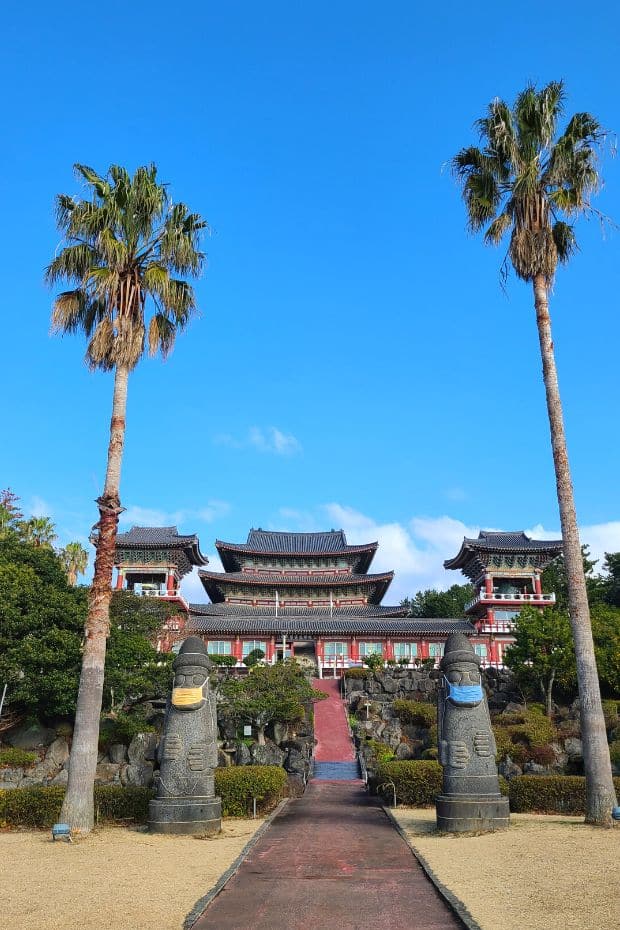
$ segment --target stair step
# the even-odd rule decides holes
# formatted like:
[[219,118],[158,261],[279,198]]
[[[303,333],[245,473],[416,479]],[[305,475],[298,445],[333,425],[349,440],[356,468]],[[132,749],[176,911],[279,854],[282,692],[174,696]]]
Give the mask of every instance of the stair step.
[[323,761],[315,761],[313,777],[318,780],[355,780],[360,778],[360,771],[358,761],[337,762]]

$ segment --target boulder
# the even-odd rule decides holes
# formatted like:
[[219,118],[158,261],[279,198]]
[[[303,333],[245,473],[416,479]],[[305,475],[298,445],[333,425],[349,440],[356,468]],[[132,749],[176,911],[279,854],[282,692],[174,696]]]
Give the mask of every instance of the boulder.
[[564,744],[565,750],[570,760],[572,761],[583,758],[583,747],[582,740],[576,737],[570,737],[565,739]]
[[289,749],[284,764],[284,768],[288,773],[302,776],[306,773],[307,767],[306,761],[302,753],[296,749]]
[[524,774],[521,767],[512,761],[512,759],[507,755],[499,764],[498,768],[499,774],[507,779]]
[[145,762],[154,760],[158,741],[156,733],[138,733],[131,742],[128,749],[129,762],[135,765],[139,765]]
[[297,774],[288,774],[287,781],[288,782],[287,789],[287,793],[289,797],[296,798],[300,797],[304,794],[305,788],[305,783],[303,777]]
[[102,762],[97,765],[95,776],[95,784],[109,784],[118,783],[120,779],[119,772],[121,767],[118,764]]
[[24,778],[24,769],[19,767],[11,768],[8,767],[0,769],[0,780],[2,788],[13,787],[17,787]]
[[51,779],[47,784],[55,786],[57,785],[66,786],[68,782],[68,769],[62,769],[55,777]]
[[235,760],[235,764],[239,766],[244,765],[250,765],[252,761],[250,750],[247,744],[243,742],[239,742],[236,747]]
[[127,761],[127,747],[120,743],[110,745],[107,754],[110,762],[120,764]]
[[47,750],[45,758],[51,762],[56,767],[62,767],[69,758],[70,753],[67,741],[64,737],[57,737],[51,744]]
[[271,765],[282,766],[285,755],[273,741],[266,741],[266,745],[259,745],[257,742],[251,745],[250,752],[252,763],[258,765]]
[[120,781],[123,786],[136,787],[149,787],[153,782],[153,772],[154,768],[152,762],[145,762],[143,763],[131,763],[127,765],[123,765],[119,767],[120,771],[119,773]]
[[401,742],[396,748],[395,752],[395,756],[396,760],[401,761],[413,759],[415,755],[415,752],[412,746],[405,742]]
[[276,744],[279,745],[285,741],[286,741],[289,735],[289,727],[285,724],[277,722],[273,724],[273,739]]
[[33,750],[43,746],[47,746],[53,742],[56,734],[54,730],[43,726],[37,723],[32,724],[25,724],[19,727],[6,737],[6,742],[13,747],[25,750]]
[[524,764],[523,769],[524,774],[537,775],[547,775],[548,771],[546,767],[536,763],[532,761],[529,761]]

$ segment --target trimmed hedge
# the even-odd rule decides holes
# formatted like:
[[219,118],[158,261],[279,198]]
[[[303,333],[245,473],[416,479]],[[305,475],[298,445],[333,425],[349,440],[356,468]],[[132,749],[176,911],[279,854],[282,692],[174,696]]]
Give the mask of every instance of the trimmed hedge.
[[[19,826],[35,828],[48,828],[58,821],[65,790],[62,786],[18,788],[0,792],[0,824],[8,826]],[[141,787],[95,786],[94,794],[96,822],[146,822],[148,813],[148,802],[154,795],[154,789]]]
[[[585,776],[549,776],[524,775],[513,777],[510,781],[509,793],[511,812],[527,812],[573,814],[583,814],[585,810]],[[614,778],[615,790],[620,793],[620,778]]]
[[[272,808],[282,796],[287,782],[286,772],[278,766],[241,766],[215,769],[215,794],[222,797],[222,812],[224,816],[247,816],[252,810],[252,798],[257,797],[257,810],[262,811]],[[0,791],[0,826],[17,826],[33,828],[48,828],[58,821],[65,790],[62,786],[19,788]],[[148,803],[155,795],[155,789],[142,787],[98,786],[94,788],[95,816],[96,823],[110,823],[127,822],[146,823],[148,818]]]
[[217,768],[215,772],[215,792],[222,800],[222,815],[246,817],[252,811],[252,799],[256,797],[258,810],[263,811],[273,807],[282,796],[287,782],[286,772],[280,766],[234,766]]
[[366,679],[372,676],[372,670],[368,668],[364,668],[354,667],[345,670],[344,675],[345,678],[354,679]]
[[[384,787],[387,782],[391,781],[395,784],[397,802],[416,807],[424,807],[433,806],[437,797],[442,791],[442,767],[438,762],[430,760],[412,760],[391,762],[380,765],[377,772],[376,781],[377,790],[386,801],[393,801],[393,790],[391,786]],[[509,787],[507,781],[500,775],[499,780],[500,790],[503,795],[509,795]]]
[[426,703],[402,699],[396,699],[393,703],[393,710],[402,722],[406,724],[412,724],[424,727],[429,728],[436,724],[437,712],[435,703]]

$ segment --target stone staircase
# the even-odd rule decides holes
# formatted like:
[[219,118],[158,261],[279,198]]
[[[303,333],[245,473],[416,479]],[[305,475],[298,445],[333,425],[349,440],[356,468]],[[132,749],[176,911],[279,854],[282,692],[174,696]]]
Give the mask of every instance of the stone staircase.
[[358,761],[314,761],[313,778],[317,780],[332,781],[348,781],[360,779],[360,771]]
[[340,698],[339,683],[336,679],[313,681],[313,686],[328,695],[327,699],[314,705],[316,749],[314,758],[313,779],[325,781],[352,781],[360,779],[360,770],[349,730],[344,702]]

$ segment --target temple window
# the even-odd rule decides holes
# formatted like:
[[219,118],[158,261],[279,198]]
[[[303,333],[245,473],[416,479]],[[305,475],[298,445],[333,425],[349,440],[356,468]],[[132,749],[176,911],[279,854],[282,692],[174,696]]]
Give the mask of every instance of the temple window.
[[484,644],[476,644],[474,647],[475,654],[480,657],[484,659],[487,657],[487,646]]
[[441,658],[444,653],[444,643],[429,643],[429,656],[432,658]]
[[339,641],[326,641],[324,644],[324,653],[325,657],[348,656],[348,643]]
[[417,656],[418,651],[416,642],[394,642],[394,656],[396,660],[403,658],[409,659]]
[[264,653],[266,654],[267,650],[265,641],[249,640],[243,640],[242,654],[243,658],[247,657],[250,653],[256,649],[260,649]]
[[232,652],[232,643],[229,639],[225,641],[208,641],[207,648],[209,654],[216,655],[230,655]]
[[383,644],[380,642],[359,642],[359,653],[360,657],[366,657],[372,655],[383,655]]

